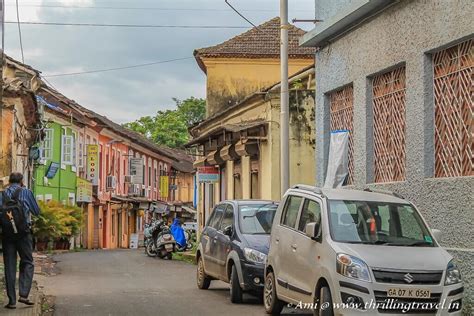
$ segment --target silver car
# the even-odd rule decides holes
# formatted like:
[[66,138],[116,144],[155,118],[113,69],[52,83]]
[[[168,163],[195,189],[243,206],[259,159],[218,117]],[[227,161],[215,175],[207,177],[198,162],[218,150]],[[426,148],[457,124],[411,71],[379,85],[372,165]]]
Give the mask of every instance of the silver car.
[[287,191],[278,209],[273,222],[269,253],[265,271],[264,305],[268,314],[279,314],[286,302],[299,308],[312,309],[315,315],[377,315],[382,314],[461,315],[463,288],[460,273],[451,255],[439,246],[440,231],[431,231],[415,206],[397,195],[345,189],[321,189],[300,184]]

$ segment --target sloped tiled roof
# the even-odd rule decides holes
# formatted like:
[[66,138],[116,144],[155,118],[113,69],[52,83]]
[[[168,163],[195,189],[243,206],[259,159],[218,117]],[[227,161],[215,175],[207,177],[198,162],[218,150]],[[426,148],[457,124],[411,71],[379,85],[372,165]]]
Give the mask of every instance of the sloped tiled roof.
[[[223,57],[246,58],[279,58],[280,54],[280,18],[276,17],[268,21],[228,40],[220,44],[205,48],[195,49],[194,55],[202,69],[203,67],[201,58],[206,57],[225,58]],[[315,49],[311,47],[299,47],[299,38],[307,32],[295,26],[290,24],[289,27],[289,58],[305,58],[310,59],[314,58]]]

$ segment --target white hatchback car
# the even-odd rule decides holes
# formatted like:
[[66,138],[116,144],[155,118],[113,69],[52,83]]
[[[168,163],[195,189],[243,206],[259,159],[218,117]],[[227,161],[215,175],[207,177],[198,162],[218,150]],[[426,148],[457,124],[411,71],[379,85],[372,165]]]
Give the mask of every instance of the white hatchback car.
[[377,315],[382,314],[461,315],[463,288],[460,273],[450,254],[440,247],[434,235],[440,239],[440,231],[430,231],[425,221],[414,206],[396,194],[344,189],[322,189],[298,184],[286,192],[276,213],[272,228],[270,247],[266,265],[265,276],[264,305],[268,314],[280,314],[285,302],[305,309],[312,308],[315,315]]

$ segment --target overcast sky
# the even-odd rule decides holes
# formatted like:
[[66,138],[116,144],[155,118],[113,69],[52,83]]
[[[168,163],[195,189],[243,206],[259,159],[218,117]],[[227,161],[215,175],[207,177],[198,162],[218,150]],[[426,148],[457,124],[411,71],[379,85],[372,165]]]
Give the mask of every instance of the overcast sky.
[[[67,73],[133,65],[185,57],[191,57],[194,49],[217,44],[245,31],[245,29],[178,29],[156,28],[151,29],[135,28],[100,28],[65,26],[22,25],[22,31],[25,62],[47,75]],[[120,123],[130,121],[145,115],[153,115],[157,110],[172,108],[174,104],[171,98],[185,99],[190,96],[205,97],[205,77],[193,58],[175,62],[125,70],[74,76],[47,78],[52,85],[67,96],[83,105]],[[28,21],[79,23],[123,24],[248,26],[248,24],[227,7],[224,0],[20,0],[20,20]],[[279,0],[231,0],[230,2],[252,21],[259,24],[279,15]],[[21,60],[17,25],[8,24],[5,29],[5,52],[15,59]],[[290,0],[290,18],[314,18],[314,0]],[[16,21],[15,0],[6,0],[6,21]],[[308,30],[312,24],[298,24]]]

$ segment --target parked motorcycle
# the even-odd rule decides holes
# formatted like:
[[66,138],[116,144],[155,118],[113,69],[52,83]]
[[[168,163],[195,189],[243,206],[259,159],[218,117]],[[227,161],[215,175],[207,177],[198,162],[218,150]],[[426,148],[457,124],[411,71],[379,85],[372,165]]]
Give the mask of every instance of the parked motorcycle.
[[169,227],[165,223],[164,221],[155,221],[149,226],[145,228],[145,250],[147,255],[151,257],[157,256],[161,258],[166,258],[170,260],[172,259],[172,253],[176,251],[176,242],[171,234]]

